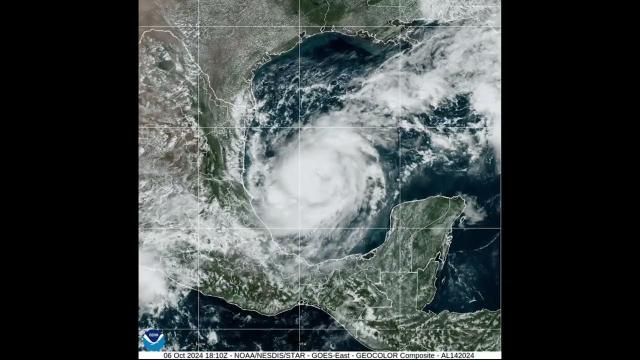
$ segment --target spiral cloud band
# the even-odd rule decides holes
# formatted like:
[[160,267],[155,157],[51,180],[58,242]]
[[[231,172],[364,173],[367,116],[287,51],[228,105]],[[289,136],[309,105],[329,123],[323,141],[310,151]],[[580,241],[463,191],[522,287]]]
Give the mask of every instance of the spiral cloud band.
[[337,129],[310,128],[301,130],[299,142],[294,140],[277,155],[251,174],[252,193],[256,194],[256,204],[264,222],[278,235],[316,228],[333,228],[346,226],[362,213],[375,213],[385,193],[386,182],[377,152],[370,142],[363,136],[352,129]]

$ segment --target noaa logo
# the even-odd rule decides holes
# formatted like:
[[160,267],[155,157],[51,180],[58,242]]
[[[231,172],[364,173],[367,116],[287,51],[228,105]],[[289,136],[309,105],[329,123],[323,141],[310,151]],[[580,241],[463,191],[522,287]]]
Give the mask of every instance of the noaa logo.
[[153,329],[145,331],[143,338],[143,345],[145,350],[150,351],[161,351],[165,344],[165,337],[160,330]]

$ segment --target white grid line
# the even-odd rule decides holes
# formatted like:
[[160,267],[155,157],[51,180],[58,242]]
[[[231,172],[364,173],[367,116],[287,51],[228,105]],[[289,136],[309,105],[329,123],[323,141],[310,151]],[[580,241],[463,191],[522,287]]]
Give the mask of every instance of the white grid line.
[[[138,28],[296,28],[300,29],[305,28],[320,28],[320,25],[306,25],[301,27],[293,25],[203,25],[199,26],[195,25],[139,25]],[[418,25],[403,24],[399,25],[333,25],[336,29],[345,28],[396,28],[400,27],[411,28],[501,28],[501,25]]]
[[302,39],[300,38],[301,30],[301,0],[298,0],[298,46],[298,89],[297,93],[298,97],[298,195],[297,203],[298,207],[298,253],[298,292],[299,296],[298,307],[298,351],[301,350],[301,291],[301,213],[301,205],[300,201],[301,193],[301,158],[300,160],[301,152],[301,138],[302,134],[301,129],[301,51]]
[[[398,136],[398,180],[399,197],[398,204],[402,204],[402,188],[401,184],[402,180],[402,173],[401,138],[400,117],[398,113],[401,112],[402,107],[400,107],[396,116],[396,124]],[[402,54],[402,40],[398,40],[398,60],[397,79],[398,83],[396,96],[398,103],[401,96],[400,83],[401,79],[402,61],[401,62]],[[401,317],[402,309],[402,286],[401,275],[398,279],[398,307],[397,311],[399,316]],[[402,265],[402,259],[401,254],[402,246],[402,242],[398,242],[398,259],[397,272],[400,273]],[[401,1],[398,0],[398,19],[401,19]],[[398,217],[398,222],[401,228],[403,225],[402,217]],[[398,228],[398,235],[402,231]],[[417,294],[418,289],[416,289]]]
[[[500,320],[502,320],[502,306],[503,302],[502,297],[503,292],[502,289],[502,245],[503,243],[502,230],[500,227],[498,235],[500,244],[498,253],[499,259],[499,308],[501,312]],[[500,208],[499,217],[499,221],[502,226],[502,213],[503,215],[502,207],[502,203],[503,199],[502,194],[502,171],[500,171],[499,178],[500,193],[499,202],[499,210]],[[502,342],[502,336],[500,336],[500,350],[503,347]],[[502,159],[502,146],[499,150],[500,155],[500,159]],[[499,140],[501,144],[501,137],[502,132],[500,130],[499,135]],[[500,79],[501,77],[501,66],[500,68]],[[500,38],[500,43],[502,43],[502,38]],[[502,326],[502,321],[500,321],[500,326]],[[502,108],[502,102],[501,105]]]
[[[200,137],[201,135],[198,130],[197,143],[197,148],[198,156],[196,157],[197,179],[197,202],[196,223],[197,231],[196,229],[197,243],[197,322],[198,332],[200,332],[200,255],[200,222],[199,224],[200,216],[200,170],[199,165]],[[198,72],[197,81],[197,102],[196,106],[197,116],[197,126],[200,126],[200,75]],[[197,64],[200,68],[200,29],[198,26],[197,35]],[[197,7],[197,25],[200,26],[200,0],[198,0]],[[199,335],[196,344],[197,349],[199,352]]]
[[[300,130],[315,129],[402,129],[404,128],[398,125],[394,125],[392,126],[306,126]],[[267,130],[274,129],[298,129],[298,126],[253,126],[255,127],[247,126],[211,126],[209,127],[198,127],[201,129],[263,129]],[[420,128],[429,129],[444,129],[448,128],[457,129],[465,128],[472,129],[489,129],[497,126],[498,125],[488,126],[485,125],[481,126],[424,126]],[[192,126],[139,126],[139,129],[193,129]]]
[[[298,330],[303,331],[353,331],[358,329],[347,328],[339,329],[327,329],[305,328],[204,328],[200,329],[188,328],[176,328],[168,329],[160,328],[162,329],[154,328],[155,329],[163,331],[198,331],[202,330],[213,331],[279,331],[277,330],[286,331],[294,331]],[[407,328],[399,328],[397,329],[375,329],[381,331],[409,331],[413,332],[418,331],[499,331],[502,329],[493,329],[473,328],[459,329],[455,328],[449,329],[429,329]],[[138,331],[143,331],[149,328],[139,328]]]
[[[366,227],[347,227],[325,228],[318,228],[276,227],[207,227],[202,227],[202,226],[197,229],[204,230],[283,230],[361,230],[390,230],[394,229],[403,230],[446,230],[450,229],[459,230],[501,230],[501,227],[425,227]],[[140,227],[139,230],[179,230],[196,229],[196,227]]]

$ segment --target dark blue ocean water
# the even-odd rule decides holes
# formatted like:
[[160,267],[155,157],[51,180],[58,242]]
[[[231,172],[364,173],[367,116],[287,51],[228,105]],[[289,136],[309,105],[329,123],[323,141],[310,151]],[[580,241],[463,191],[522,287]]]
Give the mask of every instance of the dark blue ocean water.
[[[253,311],[244,310],[221,299],[200,294],[196,291],[191,291],[181,301],[177,308],[168,308],[162,311],[158,317],[143,316],[139,324],[140,328],[151,328],[164,329],[169,342],[175,342],[185,347],[184,350],[218,350],[241,351],[273,350],[292,351],[322,351],[337,350],[364,351],[369,350],[357,341],[340,325],[324,312],[309,306],[297,306],[276,316],[266,316]],[[215,341],[208,341],[211,330],[215,333]]]
[[470,312],[483,309],[496,310],[500,308],[500,231],[485,229],[453,229],[453,242],[446,260],[439,273],[436,282],[437,290],[436,295],[432,302],[426,306],[424,310],[429,310],[437,313],[446,310],[457,312]]
[[[399,50],[399,46],[391,43],[385,44],[375,44],[368,38],[344,35],[332,32],[312,36],[304,40],[301,45],[275,57],[258,69],[251,84],[256,101],[264,103],[260,110],[271,115],[266,123],[261,123],[255,118],[249,122],[250,126],[297,126],[299,120],[303,126],[308,123],[311,117],[334,110],[341,109],[343,105],[339,96],[356,89],[360,86],[363,79]],[[328,85],[326,87],[309,87],[318,84]],[[333,124],[337,126],[345,124]]]

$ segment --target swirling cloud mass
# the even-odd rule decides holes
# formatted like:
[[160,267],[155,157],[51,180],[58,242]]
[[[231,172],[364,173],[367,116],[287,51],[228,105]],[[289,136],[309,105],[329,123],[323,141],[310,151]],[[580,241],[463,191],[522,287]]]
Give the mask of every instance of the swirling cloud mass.
[[302,130],[299,147],[295,138],[292,142],[294,145],[280,151],[278,156],[268,159],[261,159],[263,165],[251,173],[252,180],[250,190],[257,195],[258,207],[262,209],[263,219],[267,225],[278,233],[297,232],[299,228],[333,228],[347,225],[359,211],[367,210],[375,212],[381,200],[380,196],[384,193],[386,181],[380,166],[377,152],[367,140],[351,129],[321,129]]
[[[317,98],[334,96],[338,105],[306,115],[299,132],[294,126],[286,130],[275,126],[250,133],[247,150],[250,158],[246,179],[258,215],[276,237],[295,237],[299,232],[303,238],[303,253],[313,260],[345,256],[362,238],[366,232],[359,229],[375,226],[382,209],[387,209],[398,200],[399,182],[408,179],[418,164],[406,164],[399,175],[399,142],[396,127],[408,137],[421,132],[428,140],[428,148],[417,151],[425,165],[436,160],[452,163],[451,156],[468,157],[470,169],[482,162],[483,149],[490,148],[499,162],[501,109],[500,102],[500,29],[492,27],[441,27],[417,29],[406,36],[412,46],[407,50],[396,53],[367,73],[347,79],[346,88],[353,89],[328,96],[343,78],[332,79],[329,70],[304,69],[303,76],[325,79],[326,83],[313,83],[301,89],[303,104],[321,103]],[[260,107],[255,117],[261,125],[296,124],[299,119],[289,119],[296,111],[270,112]],[[461,106],[465,102],[466,114],[456,116],[441,116],[447,106]],[[297,83],[294,78],[283,93],[295,94]],[[499,21],[500,13],[489,13],[487,20],[494,24]],[[295,241],[291,250],[299,245]],[[279,100],[279,106],[287,101]]]

